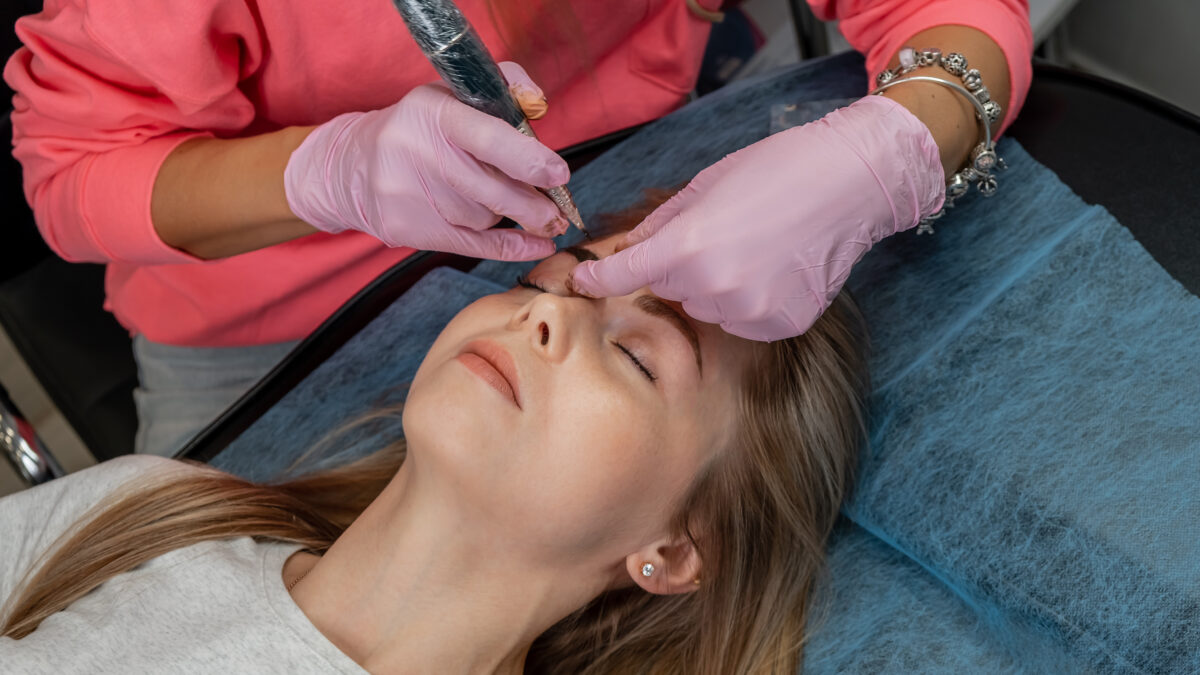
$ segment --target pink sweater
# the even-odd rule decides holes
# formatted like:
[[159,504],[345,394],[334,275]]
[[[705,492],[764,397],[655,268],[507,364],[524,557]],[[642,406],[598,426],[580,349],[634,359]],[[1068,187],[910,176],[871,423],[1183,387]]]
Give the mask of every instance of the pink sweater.
[[[107,307],[130,332],[161,343],[197,346],[260,344],[302,338],[368,282],[413,251],[387,248],[363,234],[315,235],[223,260],[201,261],[160,241],[150,219],[151,190],[160,164],[179,143],[198,136],[239,137],[295,125],[319,124],[342,112],[384,107],[436,75],[412,43],[391,2],[196,0],[179,4],[132,0],[47,0],[43,13],[21,19],[16,29],[25,46],[9,60],[3,76],[15,90],[14,153],[24,168],[25,191],[45,241],[67,261],[107,262]],[[604,1],[574,2],[570,33],[538,46],[546,62],[526,64],[551,99],[550,115],[534,124],[542,140],[554,149],[652,119],[678,106],[694,83],[710,25],[692,15],[683,0]],[[876,73],[909,36],[929,26],[950,23],[979,27],[1001,45],[1010,64],[1013,94],[1009,109],[1018,110],[1029,84],[1031,39],[1025,0],[809,0],[820,18],[838,18],[850,43],[868,55],[869,70]],[[486,0],[458,1],[497,59],[508,59],[510,51],[492,25]],[[575,50],[581,36],[593,66],[590,72],[554,55]]]

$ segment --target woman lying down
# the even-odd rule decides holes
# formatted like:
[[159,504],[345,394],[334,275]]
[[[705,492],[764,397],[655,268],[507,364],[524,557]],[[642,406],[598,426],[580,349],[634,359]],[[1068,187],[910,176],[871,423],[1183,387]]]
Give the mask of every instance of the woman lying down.
[[576,296],[565,285],[568,271],[580,260],[610,254],[620,238],[608,238],[546,258],[516,288],[475,301],[446,325],[414,377],[402,418],[406,439],[350,465],[276,485],[255,485],[212,468],[145,455],[121,458],[0,500],[0,601],[0,660],[6,672],[683,673],[795,673],[805,635],[806,609],[822,566],[825,542],[850,482],[862,426],[861,403],[865,381],[861,317],[844,294],[805,336],[769,344],[745,341],[693,320],[647,292],[599,301]]

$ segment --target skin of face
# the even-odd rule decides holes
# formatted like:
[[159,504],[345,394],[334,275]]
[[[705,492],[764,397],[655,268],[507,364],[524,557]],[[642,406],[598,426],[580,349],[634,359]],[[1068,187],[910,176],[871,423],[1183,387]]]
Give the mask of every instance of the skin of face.
[[[690,341],[667,319],[644,312],[646,288],[624,297],[592,299],[572,294],[565,283],[578,258],[561,251],[540,263],[526,278],[547,292],[520,287],[473,302],[449,323],[429,351],[411,385],[403,420],[409,447],[409,469],[445,490],[466,522],[478,518],[495,540],[520,549],[523,557],[602,570],[619,566],[626,557],[669,533],[670,519],[700,470],[728,445],[734,431],[737,383],[749,356],[749,345],[714,326],[686,319],[698,336],[702,372]],[[492,384],[497,373],[466,352],[483,353],[487,362],[503,360],[497,349],[511,357],[518,403]],[[601,258],[614,252],[620,236],[587,243],[585,249]]]

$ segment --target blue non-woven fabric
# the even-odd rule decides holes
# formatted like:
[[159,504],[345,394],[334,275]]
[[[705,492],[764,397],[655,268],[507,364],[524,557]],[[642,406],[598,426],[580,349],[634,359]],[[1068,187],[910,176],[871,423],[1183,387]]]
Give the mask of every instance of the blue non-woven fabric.
[[1192,672],[1200,670],[1200,374],[1195,336],[1200,324],[1200,301],[1169,276],[1119,223],[1100,207],[1087,206],[1013,142],[1002,145],[1012,167],[1000,180],[1013,197],[1000,206],[980,199],[968,204],[933,237],[898,236],[873,250],[850,280],[874,332],[871,447],[865,454],[856,495],[844,510],[852,520],[929,569],[991,622],[996,635],[1014,650],[1048,656],[1044,641],[1062,646],[1064,661],[1103,671]]
[[814,604],[808,625],[813,634],[804,652],[802,669],[806,674],[865,673],[942,673],[958,675],[970,673],[1052,672],[1068,673],[1075,669],[1072,663],[1063,668],[1044,668],[1046,664],[1063,660],[1056,654],[1035,660],[1019,657],[994,638],[986,620],[914,560],[845,519],[835,531],[828,552],[829,573]]
[[[1092,672],[1191,672],[1200,670],[1200,524],[1195,484],[1200,476],[1200,364],[1192,338],[1200,324],[1200,303],[1171,278],[1109,214],[1086,204],[1010,140],[1000,145],[1012,168],[1000,176],[1000,193],[989,201],[970,196],[927,238],[904,233],[879,244],[857,267],[850,281],[873,331],[870,435],[856,492],[830,550],[829,608],[806,652],[805,669],[814,672]],[[339,424],[376,406],[397,401],[426,347],[449,317],[475,297],[509,286],[516,266],[485,262],[471,276],[444,270],[427,277],[218,457],[214,464],[259,477],[270,476]],[[721,156],[767,135],[771,105],[861,95],[861,59],[847,55],[733,84],[649,126],[577,173],[571,185],[585,218],[633,205],[644,188],[677,186]],[[399,432],[394,422],[333,448],[355,454]]]

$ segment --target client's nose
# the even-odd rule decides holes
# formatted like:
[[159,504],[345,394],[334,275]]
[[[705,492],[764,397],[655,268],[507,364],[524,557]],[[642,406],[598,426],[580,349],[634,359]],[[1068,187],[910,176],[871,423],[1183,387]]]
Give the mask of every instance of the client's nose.
[[513,329],[523,331],[534,352],[543,358],[552,362],[559,362],[566,358],[571,346],[573,321],[573,314],[571,304],[582,302],[580,298],[567,298],[549,293],[541,293],[524,306],[509,327]]

